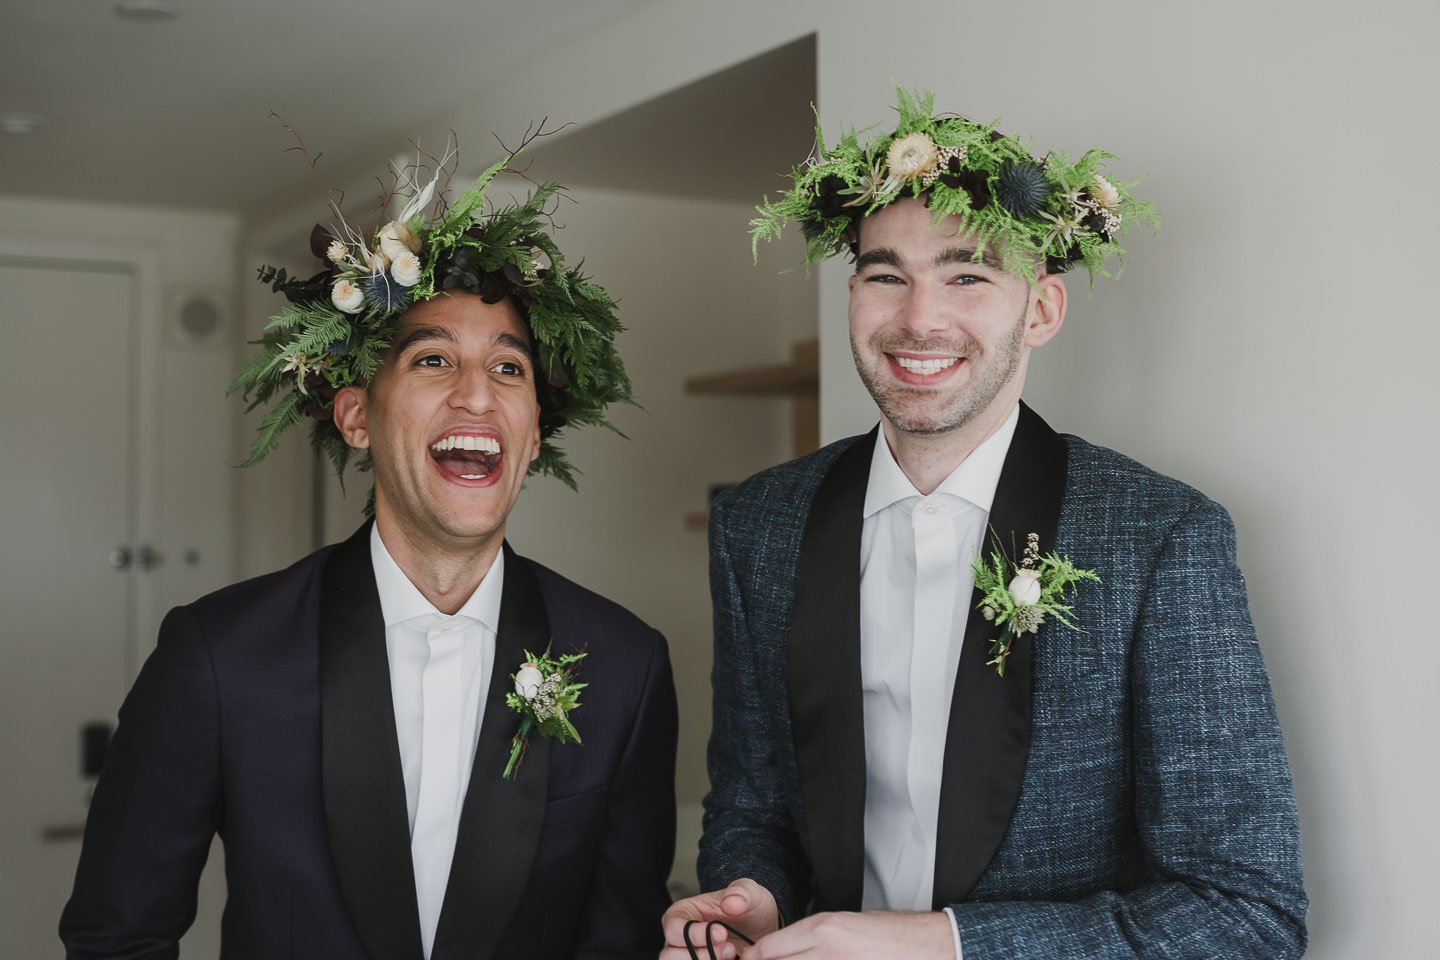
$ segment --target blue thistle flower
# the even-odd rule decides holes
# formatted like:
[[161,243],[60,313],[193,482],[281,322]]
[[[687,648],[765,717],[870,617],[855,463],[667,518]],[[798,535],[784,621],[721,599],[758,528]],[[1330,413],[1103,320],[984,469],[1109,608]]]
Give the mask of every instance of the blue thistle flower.
[[397,284],[387,272],[368,274],[361,279],[360,284],[367,301],[385,313],[393,313],[407,308],[411,302],[410,290]]
[[994,188],[995,199],[1016,218],[1027,218],[1036,216],[1045,206],[1049,196],[1049,185],[1042,169],[1032,161],[1009,161],[1000,169]]

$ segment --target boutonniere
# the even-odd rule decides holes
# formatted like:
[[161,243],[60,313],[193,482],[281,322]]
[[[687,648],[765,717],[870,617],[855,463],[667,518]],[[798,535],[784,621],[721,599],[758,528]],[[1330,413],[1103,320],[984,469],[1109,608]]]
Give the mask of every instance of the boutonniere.
[[1077,567],[1066,558],[1053,551],[1044,556],[1040,555],[1038,534],[1031,532],[1027,537],[1027,543],[1018,565],[1004,556],[999,549],[993,550],[989,562],[978,555],[973,564],[975,586],[984,593],[979,605],[985,618],[1002,628],[1000,634],[990,641],[992,659],[986,662],[1002,677],[1016,636],[1026,633],[1035,634],[1047,615],[1073,630],[1081,630],[1068,617],[1072,610],[1064,601],[1081,581],[1101,581],[1095,571]]
[[520,723],[512,741],[508,762],[502,776],[512,780],[522,761],[532,730],[538,730],[541,735],[552,737],[562,743],[581,743],[581,737],[567,715],[580,705],[579,694],[588,684],[573,682],[577,664],[586,656],[586,652],[564,655],[552,660],[547,649],[546,654],[537,657],[526,650],[526,661],[511,677],[515,690],[506,694],[506,705],[520,714]]

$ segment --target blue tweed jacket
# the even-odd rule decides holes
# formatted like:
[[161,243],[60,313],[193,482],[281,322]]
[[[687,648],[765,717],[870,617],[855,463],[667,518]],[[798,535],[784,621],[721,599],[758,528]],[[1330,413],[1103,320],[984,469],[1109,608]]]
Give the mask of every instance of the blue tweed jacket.
[[[934,905],[953,907],[967,960],[1046,958],[1288,958],[1302,955],[1307,937],[1297,818],[1283,744],[1239,569],[1232,523],[1223,508],[1192,489],[1109,450],[1052,431],[1024,406],[991,512],[991,528],[1008,543],[1029,533],[1104,579],[1079,590],[1072,615],[1084,634],[1050,623],[1017,644],[1003,679],[983,664],[993,627],[972,613],[961,656],[944,760]],[[858,596],[860,515],[874,432],[760,473],[718,498],[711,516],[711,576],[715,610],[714,725],[708,755],[711,781],[699,862],[702,887],[711,890],[748,875],[772,890],[784,917],[860,906],[863,871],[864,742],[859,666]]]

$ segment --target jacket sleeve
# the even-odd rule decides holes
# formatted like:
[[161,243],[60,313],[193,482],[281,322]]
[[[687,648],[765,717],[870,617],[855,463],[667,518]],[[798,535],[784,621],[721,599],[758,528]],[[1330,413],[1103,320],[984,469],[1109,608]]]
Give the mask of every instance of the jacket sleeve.
[[90,807],[73,893],[62,914],[59,930],[69,958],[175,958],[179,940],[195,917],[198,880],[222,817],[219,752],[219,721],[215,679],[209,652],[199,625],[188,608],[174,608],[164,620],[156,649],[148,659],[120,710],[119,723]]
[[704,802],[704,826],[698,861],[701,889],[720,889],[739,877],[749,877],[767,888],[775,898],[783,920],[801,916],[810,896],[810,866],[786,800],[787,779],[780,767],[781,748],[774,739],[783,733],[772,719],[774,707],[766,695],[778,683],[758,662],[762,643],[769,649],[783,648],[783,638],[753,636],[731,548],[725,497],[712,504],[710,526],[710,575],[714,622],[713,723],[706,757],[711,789]]
[[583,935],[575,951],[575,958],[653,958],[663,947],[660,920],[670,901],[666,885],[675,852],[675,766],[677,743],[677,706],[672,671],[664,638],[652,630],[653,650],[631,732],[609,790],[605,830],[598,849]]
[[1140,958],[1254,960],[1300,957],[1305,948],[1307,899],[1302,884],[1298,824],[1290,777],[1269,683],[1250,618],[1243,579],[1235,560],[1235,534],[1230,518],[1219,505],[1203,500],[1171,527],[1146,587],[1133,640],[1130,681],[1136,821],[1146,852],[1151,882],[1130,891],[1106,891],[1079,901],[972,902],[952,905],[966,960],[1036,960],[1058,956],[1096,960]]

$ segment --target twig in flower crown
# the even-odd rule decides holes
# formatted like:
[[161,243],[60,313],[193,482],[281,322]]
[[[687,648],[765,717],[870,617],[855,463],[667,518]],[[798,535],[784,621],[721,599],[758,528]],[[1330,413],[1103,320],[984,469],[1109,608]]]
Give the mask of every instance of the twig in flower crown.
[[286,152],[296,151],[301,153],[310,169],[315,182],[325,190],[328,203],[344,221],[342,210],[345,195],[344,191],[333,186],[321,176],[318,170],[318,162],[324,153],[317,153],[312,156],[298,131],[286,121],[275,111],[271,109],[269,116],[275,119],[296,141],[296,145],[286,148]]

